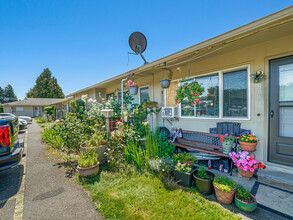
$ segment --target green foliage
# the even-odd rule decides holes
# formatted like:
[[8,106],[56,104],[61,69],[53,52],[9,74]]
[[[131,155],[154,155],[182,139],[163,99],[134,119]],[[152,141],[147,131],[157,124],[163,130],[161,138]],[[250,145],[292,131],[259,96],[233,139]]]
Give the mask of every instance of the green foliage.
[[87,145],[91,146],[98,147],[101,145],[105,145],[107,142],[106,137],[106,133],[99,130],[97,130],[92,136],[87,143]]
[[216,186],[224,192],[228,192],[234,190],[236,188],[237,184],[232,180],[225,177],[215,177],[213,182],[215,186]]
[[200,165],[196,172],[196,176],[197,176],[202,179],[210,179],[210,176],[207,174],[206,169],[204,165]]
[[141,147],[138,147],[138,146],[137,142],[130,142],[132,143],[128,144],[126,148],[124,148],[124,154],[126,158],[126,160],[129,164],[133,164],[138,170],[142,170],[142,169],[145,164],[145,152],[142,151]]
[[161,141],[160,136],[158,133],[154,133],[150,131],[148,131],[145,137],[146,140],[145,141],[146,154],[148,158],[148,159],[152,159],[156,158],[160,156],[160,145]]
[[46,68],[39,76],[36,80],[35,85],[33,88],[32,87],[28,93],[27,91],[26,97],[29,98],[64,98],[64,94],[60,86],[58,85],[57,80],[55,77],[52,77],[52,74],[48,68]]
[[71,113],[77,113],[82,114],[85,110],[85,102],[83,100],[79,99],[80,100],[72,100],[69,102],[70,110]]
[[202,93],[203,93],[205,89],[195,80],[191,82],[186,82],[186,80],[183,80],[179,82],[184,84],[180,85],[176,91],[176,96],[175,100],[177,103],[181,103],[184,101],[193,105],[193,104],[197,104],[199,102],[199,98]]
[[162,174],[165,175],[170,175],[173,170],[173,160],[170,158],[159,158],[157,159],[153,159],[149,160],[149,168],[156,173]]
[[15,94],[13,87],[9,84],[3,89],[0,87],[0,104],[6,103],[13,102],[18,100]]
[[175,148],[175,145],[171,145],[168,143],[167,138],[166,138],[163,136],[161,136],[161,152],[160,156],[164,158],[167,157],[173,157]]
[[165,184],[168,180],[163,181],[156,176],[148,174],[137,174],[129,175],[118,173],[103,172],[98,176],[87,178],[76,177],[76,181],[80,184],[82,184],[85,190],[89,191],[90,196],[97,206],[97,210],[101,212],[106,219],[230,219],[241,219],[237,215],[219,206],[204,199],[200,194],[193,191],[187,191],[180,189],[179,190],[175,184],[173,190],[168,189]]
[[47,122],[46,115],[42,115],[44,116],[38,117],[35,119],[38,124],[42,124]]
[[55,110],[55,106],[49,106],[44,108],[45,112],[49,115],[54,115],[56,111]]
[[0,106],[0,113],[3,113],[4,112],[3,107],[4,106]]
[[174,154],[173,158],[175,163],[179,162],[178,161],[182,163],[186,163],[185,162],[193,164],[198,162],[198,161],[195,155],[193,155],[185,152],[183,153]]
[[96,165],[98,162],[98,156],[95,150],[93,149],[86,149],[86,151],[85,152],[81,152],[81,153],[78,159],[78,163],[79,167],[90,167]]
[[181,163],[182,162],[178,162],[175,166],[175,170],[180,171],[178,172],[182,172],[191,173],[194,169],[191,163],[187,162]]
[[237,189],[237,197],[242,200],[247,200],[251,198],[251,193],[242,186],[239,186]]

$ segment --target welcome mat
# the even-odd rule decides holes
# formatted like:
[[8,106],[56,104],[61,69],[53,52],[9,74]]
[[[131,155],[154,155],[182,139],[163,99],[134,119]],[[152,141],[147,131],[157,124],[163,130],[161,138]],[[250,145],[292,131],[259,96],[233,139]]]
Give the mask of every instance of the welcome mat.
[[258,204],[258,206],[264,209],[274,213],[278,215],[288,219],[293,220],[293,192],[288,191],[277,187],[266,184],[256,181],[251,191],[252,194],[256,197]]

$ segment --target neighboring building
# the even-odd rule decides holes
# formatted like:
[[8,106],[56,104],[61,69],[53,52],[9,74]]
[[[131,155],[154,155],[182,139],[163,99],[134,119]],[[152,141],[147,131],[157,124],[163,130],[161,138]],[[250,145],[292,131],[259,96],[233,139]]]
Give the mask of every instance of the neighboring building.
[[[283,167],[287,169],[292,169],[293,161],[293,97],[292,93],[293,83],[293,6],[228,32],[173,54],[94,85],[68,95],[78,99],[87,94],[89,98],[97,99],[114,95],[116,89],[121,88],[121,80],[128,77],[138,83],[140,87],[138,95],[134,96],[137,103],[141,103],[149,96],[151,100],[157,101],[162,106],[178,106],[179,114],[178,120],[167,121],[162,118],[160,113],[152,117],[151,121],[153,125],[180,128],[197,131],[209,132],[209,128],[215,127],[217,122],[240,122],[242,128],[250,130],[258,136],[259,140],[255,156],[268,165]],[[185,104],[177,105],[174,100],[179,82],[182,78],[195,79],[204,85],[205,91],[201,98],[201,105],[195,107]],[[161,89],[160,84],[163,74],[165,63],[167,68],[165,72],[165,77],[170,76],[172,80],[171,85],[168,89]],[[262,70],[266,77],[256,84],[250,75]]]
[[68,105],[64,104],[67,107],[63,107],[63,103],[64,103],[68,100],[65,99],[47,98],[28,98],[21,101],[13,102],[2,104],[2,105],[4,109],[4,113],[11,113],[17,116],[25,116],[36,117],[41,116],[45,113],[44,111],[44,107],[50,106],[52,105],[59,106],[59,109],[62,108],[67,111],[68,109]]

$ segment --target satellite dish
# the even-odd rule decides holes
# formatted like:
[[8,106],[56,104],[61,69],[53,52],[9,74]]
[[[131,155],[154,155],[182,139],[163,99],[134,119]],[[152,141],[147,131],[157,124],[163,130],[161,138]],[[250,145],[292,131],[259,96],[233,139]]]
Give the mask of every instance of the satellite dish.
[[130,35],[129,40],[129,44],[130,48],[136,53],[130,53],[129,51],[129,54],[133,54],[137,55],[139,54],[142,58],[144,60],[144,64],[146,64],[148,63],[145,58],[144,58],[142,54],[146,49],[147,45],[147,41],[145,36],[140,32],[134,32]]

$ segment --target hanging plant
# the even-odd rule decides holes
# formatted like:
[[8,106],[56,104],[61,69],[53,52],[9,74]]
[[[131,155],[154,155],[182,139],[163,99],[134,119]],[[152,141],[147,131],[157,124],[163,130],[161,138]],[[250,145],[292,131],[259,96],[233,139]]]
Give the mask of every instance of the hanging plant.
[[191,82],[189,83],[185,81],[187,80],[183,80],[179,82],[181,83],[186,82],[182,85],[180,85],[176,91],[176,96],[175,101],[179,104],[185,101],[193,105],[201,104],[200,103],[199,97],[201,96],[205,89],[196,81]]

